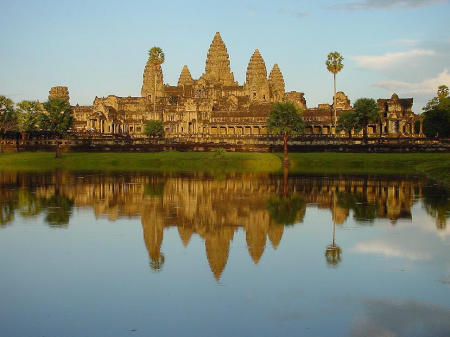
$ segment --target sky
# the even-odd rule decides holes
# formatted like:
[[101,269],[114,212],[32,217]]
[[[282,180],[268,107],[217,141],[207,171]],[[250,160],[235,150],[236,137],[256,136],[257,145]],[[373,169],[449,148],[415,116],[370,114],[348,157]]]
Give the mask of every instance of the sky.
[[5,95],[17,102],[26,99],[45,101],[51,86],[68,85],[72,104],[90,105],[96,96],[140,96],[143,72],[150,48],[157,45],[165,51],[166,58],[163,69],[165,83],[176,85],[182,66],[187,64],[194,78],[199,78],[204,71],[207,51],[216,31],[220,32],[230,55],[231,69],[240,85],[244,83],[247,65],[254,49],[259,49],[264,59],[269,73],[274,63],[278,64],[284,76],[287,91],[303,91],[309,108],[321,103],[332,103],[333,77],[326,69],[325,62],[328,52],[339,51],[344,56],[344,68],[337,76],[338,90],[346,93],[353,103],[359,97],[388,98],[395,92],[401,97],[414,97],[414,112],[419,113],[428,100],[434,96],[439,85],[450,85],[450,0],[328,0],[306,1],[295,0],[261,1],[252,0],[202,1],[190,0],[150,1],[78,0],[0,1],[1,14],[0,27],[2,42],[0,49],[0,95]]

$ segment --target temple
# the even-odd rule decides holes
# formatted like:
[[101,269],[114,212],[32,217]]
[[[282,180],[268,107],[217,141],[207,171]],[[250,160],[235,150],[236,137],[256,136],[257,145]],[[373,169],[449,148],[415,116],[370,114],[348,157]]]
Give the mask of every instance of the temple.
[[[266,121],[274,102],[285,101],[294,103],[302,109],[308,135],[325,135],[336,134],[332,116],[335,108],[337,116],[352,109],[351,102],[343,92],[336,93],[336,107],[331,104],[319,104],[318,107],[308,108],[303,93],[295,91],[286,92],[284,78],[278,64],[274,64],[269,74],[264,60],[259,50],[255,50],[248,63],[245,82],[242,86],[236,81],[231,70],[229,56],[221,35],[217,31],[207,53],[204,73],[197,79],[193,78],[187,65],[183,66],[176,86],[164,84],[162,67],[147,62],[144,70],[141,97],[119,97],[112,95],[100,98],[96,96],[92,106],[73,106],[76,131],[100,134],[115,134],[142,137],[146,122],[150,120],[162,120],[166,138],[192,142],[217,142],[222,141],[239,144],[251,138],[267,139]],[[395,93],[391,98],[378,100],[381,116],[381,123],[369,125],[369,134],[383,137],[408,137],[421,135],[421,130],[416,130],[415,125],[420,123],[419,117],[412,112],[413,98],[400,99]],[[55,87],[50,90],[50,97],[59,97],[69,100],[69,93],[67,87]],[[340,136],[347,137],[345,133],[341,131]]]

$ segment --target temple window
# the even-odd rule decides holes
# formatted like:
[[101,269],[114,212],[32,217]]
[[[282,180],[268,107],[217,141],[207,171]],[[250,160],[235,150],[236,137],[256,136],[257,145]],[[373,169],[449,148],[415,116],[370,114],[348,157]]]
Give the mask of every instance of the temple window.
[[141,127],[136,127],[136,131],[139,132],[141,132]]

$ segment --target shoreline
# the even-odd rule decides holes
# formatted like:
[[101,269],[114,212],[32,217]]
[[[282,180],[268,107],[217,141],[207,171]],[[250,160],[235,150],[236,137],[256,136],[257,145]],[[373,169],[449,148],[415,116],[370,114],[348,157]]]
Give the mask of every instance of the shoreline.
[[[57,169],[71,171],[118,171],[167,172],[198,172],[225,173],[230,172],[280,173],[282,169],[282,153],[186,152],[167,151],[167,152],[135,153],[112,152],[102,153],[63,153],[61,159],[55,159],[53,152],[34,152],[0,153],[0,171],[49,171]],[[293,174],[357,174],[380,175],[420,175],[434,180],[450,187],[450,153],[346,153],[321,152],[317,153],[289,153],[291,163],[289,172]]]

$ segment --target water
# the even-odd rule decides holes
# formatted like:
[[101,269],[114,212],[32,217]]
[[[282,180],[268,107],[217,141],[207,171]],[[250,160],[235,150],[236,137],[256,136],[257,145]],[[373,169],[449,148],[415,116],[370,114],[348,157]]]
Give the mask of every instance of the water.
[[61,172],[34,174],[0,172],[0,336],[294,336],[450,336],[450,231],[447,225],[450,214],[450,191],[418,177],[327,176],[227,175],[220,176],[163,174],[77,174]]

